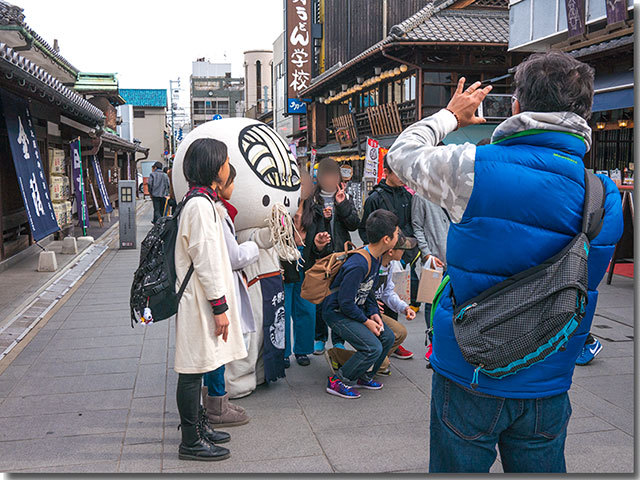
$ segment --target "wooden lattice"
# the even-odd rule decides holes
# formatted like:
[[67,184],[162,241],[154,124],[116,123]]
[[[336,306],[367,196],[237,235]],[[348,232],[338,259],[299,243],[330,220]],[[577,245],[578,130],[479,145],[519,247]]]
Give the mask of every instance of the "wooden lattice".
[[490,8],[507,9],[509,4],[509,0],[476,0],[472,5],[473,7]]
[[373,135],[383,135],[396,134],[402,132],[402,125],[397,103],[394,102],[368,108],[367,112]]

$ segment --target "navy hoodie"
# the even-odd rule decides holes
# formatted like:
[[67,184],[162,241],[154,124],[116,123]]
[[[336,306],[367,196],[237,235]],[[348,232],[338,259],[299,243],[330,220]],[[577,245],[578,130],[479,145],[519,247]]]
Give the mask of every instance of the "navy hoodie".
[[330,288],[336,291],[325,298],[322,305],[324,315],[333,315],[336,311],[355,321],[363,323],[373,314],[379,314],[379,310],[374,293],[374,287],[377,285],[380,265],[380,261],[371,255],[371,269],[367,275],[367,261],[361,254],[352,254],[345,262],[339,270]]

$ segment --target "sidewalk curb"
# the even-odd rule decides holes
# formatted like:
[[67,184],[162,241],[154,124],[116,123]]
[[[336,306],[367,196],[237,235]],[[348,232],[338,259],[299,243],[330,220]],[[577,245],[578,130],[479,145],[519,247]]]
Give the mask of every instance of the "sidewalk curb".
[[[86,279],[87,274],[100,264],[105,254],[116,240],[116,234],[119,228],[119,220],[102,234],[93,244],[89,246],[72,261],[40,288],[20,306],[14,310],[10,316],[11,320],[0,329],[0,334],[13,326],[21,318],[28,317],[27,312],[32,308],[39,309],[44,307],[26,327],[0,355],[0,374],[4,371],[41,328],[45,325],[51,316],[66,303],[70,296]],[[74,275],[60,293],[55,291],[58,283],[64,281],[71,271]],[[80,272],[72,270],[80,265],[84,260],[88,260]],[[142,202],[136,210],[136,216],[147,204]],[[54,295],[50,302],[46,304],[49,299],[44,298],[47,294]],[[43,300],[46,305],[35,305]],[[87,258],[93,253],[95,258]],[[17,346],[21,347],[15,352]],[[22,341],[28,337],[27,341]]]

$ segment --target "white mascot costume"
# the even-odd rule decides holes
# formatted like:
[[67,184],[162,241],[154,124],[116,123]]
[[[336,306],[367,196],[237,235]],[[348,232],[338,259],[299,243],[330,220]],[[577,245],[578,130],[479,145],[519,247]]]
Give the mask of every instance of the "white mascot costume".
[[186,136],[177,150],[173,167],[172,178],[176,198],[179,202],[189,189],[183,173],[183,158],[190,144],[196,139],[211,138],[224,142],[227,146],[230,163],[236,168],[235,188],[230,202],[239,210],[234,222],[239,244],[248,240],[255,241],[260,249],[259,261],[243,269],[247,282],[256,331],[245,336],[248,354],[246,358],[227,364],[225,373],[226,389],[230,398],[240,398],[253,392],[258,384],[284,377],[284,346],[285,338],[284,289],[281,273],[280,259],[293,260],[299,258],[293,237],[291,217],[297,209],[300,193],[300,174],[296,161],[287,145],[275,131],[263,123],[256,120],[245,118],[229,118],[208,122],[196,128]]

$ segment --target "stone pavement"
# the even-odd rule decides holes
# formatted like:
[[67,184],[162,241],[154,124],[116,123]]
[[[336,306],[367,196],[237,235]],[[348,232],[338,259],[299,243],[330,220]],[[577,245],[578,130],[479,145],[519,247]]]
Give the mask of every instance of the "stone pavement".
[[[364,391],[361,400],[348,401],[323,393],[328,369],[322,357],[313,357],[310,367],[301,367],[293,362],[284,381],[261,387],[249,397],[236,401],[250,412],[251,423],[231,429],[231,459],[214,463],[180,461],[176,455],[179,438],[175,392],[177,377],[172,368],[174,350],[172,321],[133,329],[129,325],[128,298],[131,276],[138,262],[139,250],[120,251],[111,248],[87,275],[86,279],[0,376],[0,471],[19,472],[319,472],[426,472],[428,468],[428,413],[431,373],[424,365],[424,326],[422,312],[414,322],[406,322],[410,333],[406,346],[415,352],[417,359],[392,361],[393,372],[382,391]],[[594,331],[602,340],[605,348],[591,366],[577,368],[570,394],[573,406],[566,451],[569,472],[633,472],[633,281],[615,275],[611,288],[603,285]],[[149,227],[150,213],[147,208],[139,222],[139,241]],[[492,471],[502,471],[498,460]]]

